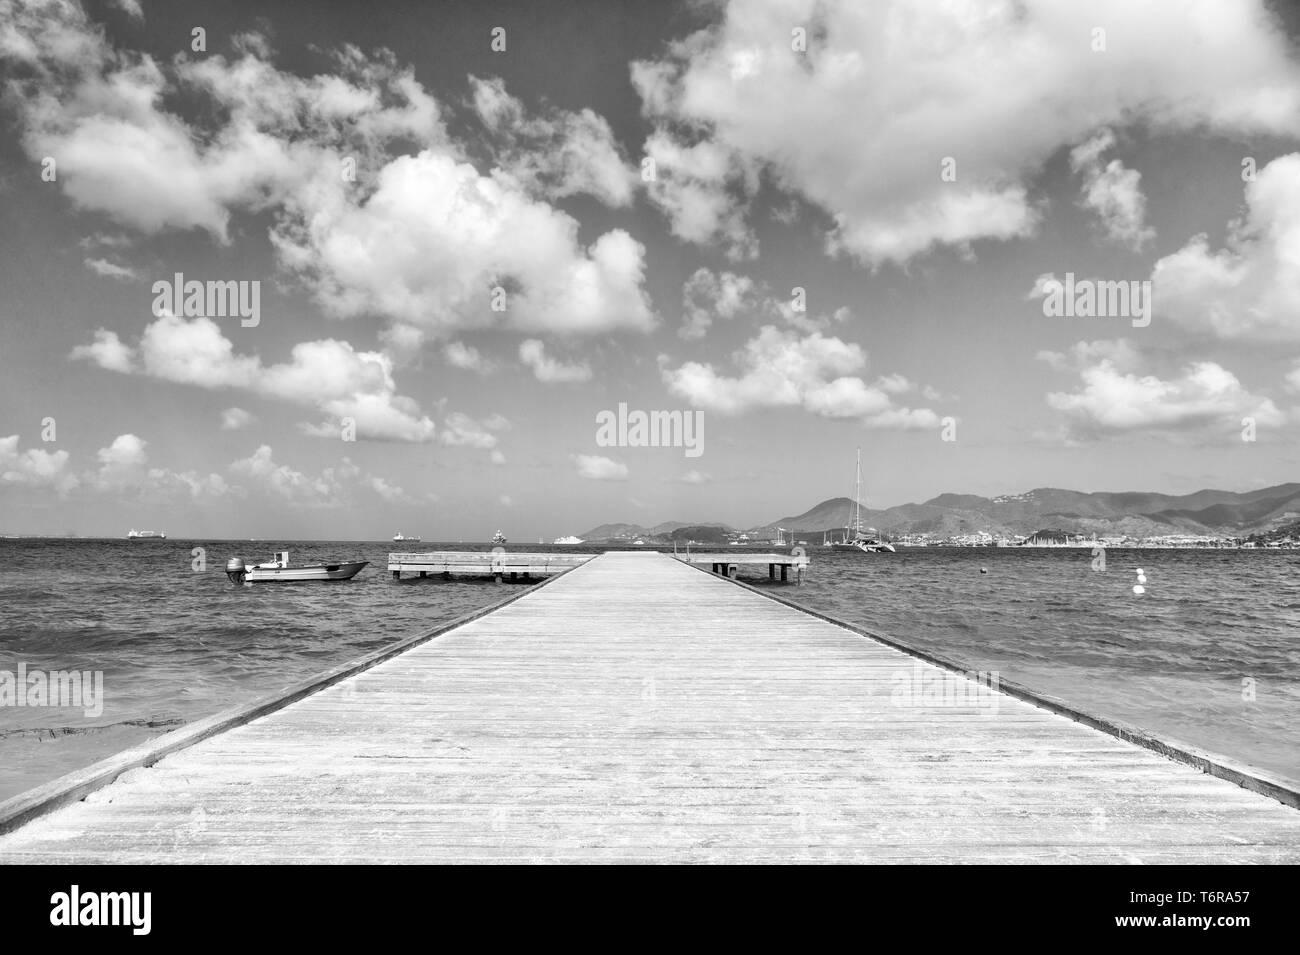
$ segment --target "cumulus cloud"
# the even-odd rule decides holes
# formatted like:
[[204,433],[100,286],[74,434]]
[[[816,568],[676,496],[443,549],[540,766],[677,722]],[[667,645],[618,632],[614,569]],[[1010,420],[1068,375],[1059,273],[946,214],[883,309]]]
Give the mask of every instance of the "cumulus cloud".
[[1058,371],[1074,371],[1080,380],[1074,391],[1048,393],[1047,404],[1064,415],[1067,440],[1088,441],[1127,434],[1150,433],[1224,439],[1238,436],[1243,418],[1251,416],[1259,427],[1274,427],[1284,423],[1284,416],[1271,399],[1250,393],[1230,371],[1213,361],[1193,361],[1163,377],[1131,343],[1123,339],[1115,341],[1080,342],[1067,352],[1043,352],[1038,356]]
[[519,356],[522,363],[531,369],[538,380],[547,383],[578,383],[590,380],[593,374],[590,366],[583,362],[566,363],[547,355],[543,342],[535,339],[528,339],[520,343]]
[[[644,332],[655,324],[644,289],[644,247],[622,229],[607,231],[586,248],[578,246],[576,219],[530,196],[509,178],[481,175],[473,166],[450,155],[425,150],[416,155],[396,158],[381,170],[374,191],[362,202],[337,194],[314,206],[309,216],[283,222],[272,237],[287,265],[310,279],[324,308],[343,317],[377,312],[438,334],[467,329],[501,326],[515,329],[586,333],[624,329]],[[497,287],[505,293],[497,309]]]
[[683,473],[679,479],[680,483],[691,485],[698,485],[708,483],[712,480],[711,476],[706,473],[693,469]]
[[1243,217],[1231,223],[1226,247],[1212,252],[1206,234],[1195,235],[1182,249],[1157,261],[1152,276],[1156,312],[1189,329],[1218,338],[1267,341],[1300,340],[1300,152],[1273,159],[1245,188],[1247,210]]
[[233,473],[250,481],[262,492],[273,494],[288,503],[306,507],[334,507],[342,504],[344,482],[358,477],[361,471],[346,457],[339,467],[327,467],[317,475],[311,476],[275,461],[271,447],[262,444],[254,453],[231,464],[230,469]]
[[[208,389],[237,389],[320,409],[330,420],[304,428],[308,433],[337,437],[343,417],[354,419],[358,438],[421,443],[435,439],[436,424],[422,413],[414,400],[396,393],[392,358],[380,352],[360,352],[344,341],[329,339],[300,343],[292,347],[288,361],[265,366],[257,356],[239,355],[214,320],[163,315],[145,327],[138,350],[141,370],[150,377]],[[89,360],[111,371],[132,372],[137,351],[122,344],[115,334],[100,329],[94,343],[74,349],[71,357]]]
[[627,164],[606,120],[589,109],[574,112],[552,109],[540,115],[529,117],[521,101],[506,92],[503,80],[469,77],[473,107],[484,126],[496,141],[493,157],[497,167],[535,193],[555,199],[582,193],[591,195],[611,206],[627,206],[632,200],[638,174]]
[[1102,155],[1116,144],[1116,137],[1110,129],[1103,129],[1095,136],[1071,151],[1070,160],[1072,169],[1083,177],[1083,194],[1080,204],[1097,215],[1109,239],[1138,252],[1155,238],[1155,231],[1146,225],[1146,199],[1140,187],[1141,174],[1135,170],[1127,169],[1120,160],[1114,159],[1103,165]]
[[129,373],[134,369],[135,359],[135,351],[120,340],[115,332],[100,328],[95,331],[93,341],[89,344],[75,347],[69,355],[71,359],[89,361],[104,369],[121,373]]
[[729,320],[743,315],[751,318],[753,322],[779,320],[805,333],[823,332],[850,319],[853,312],[845,305],[828,314],[807,311],[806,300],[797,309],[793,298],[779,299],[774,296],[765,283],[759,283],[746,276],[727,271],[717,273],[702,267],[692,274],[683,287],[684,319],[678,335],[687,341],[703,338],[716,319]]
[[[903,262],[939,244],[964,248],[979,239],[1010,239],[1031,234],[1041,214],[1027,187],[1060,147],[1081,142],[1102,127],[1143,123],[1160,130],[1208,129],[1226,134],[1300,133],[1300,67],[1290,58],[1286,34],[1262,0],[1216,0],[1198,5],[1192,17],[1181,0],[1102,0],[1084,5],[1043,0],[981,0],[959,4],[920,4],[902,0],[865,4],[851,0],[731,0],[711,25],[671,45],[665,56],[633,65],[632,79],[655,130],[646,142],[646,154],[659,156],[660,187],[649,194],[667,212],[675,234],[693,241],[744,246],[749,237],[743,221],[761,179],[820,208],[832,218],[827,247],[870,263]],[[1105,53],[1094,52],[1092,30],[1102,24],[1107,32]],[[807,52],[792,50],[793,27],[806,29]],[[944,158],[955,159],[955,178],[939,176]],[[1111,202],[1109,183],[1095,198]]]
[[[228,243],[231,216],[238,212],[270,212],[271,240],[284,268],[307,284],[328,313],[342,317],[381,315],[393,324],[435,335],[494,325],[529,331],[598,332],[650,329],[655,323],[644,288],[644,248],[620,228],[580,244],[577,221],[545,198],[587,191],[617,205],[629,202],[631,185],[606,122],[591,112],[553,112],[530,120],[498,82],[474,80],[475,98],[488,133],[503,140],[489,172],[476,169],[465,146],[448,136],[441,105],[386,51],[367,56],[349,45],[333,54],[332,72],[305,78],[278,69],[264,37],[236,36],[232,57],[215,52],[196,60],[179,53],[170,63],[115,49],[74,0],[0,0],[0,56],[17,76],[4,87],[29,157],[58,157],[58,185],[74,203],[145,233],[199,228]],[[167,108],[181,96],[203,103],[190,122]],[[498,285],[508,292],[508,307],[494,311],[489,297]]]
[[16,434],[0,438],[0,484],[23,487],[52,489],[62,498],[79,484],[78,478],[68,469],[70,453],[65,450],[48,451],[39,447],[19,451],[20,437]]
[[606,481],[622,481],[628,478],[629,471],[626,465],[603,456],[578,454],[573,456],[576,466],[577,473],[580,477],[591,480]]
[[759,311],[762,307],[753,279],[726,271],[716,274],[707,268],[699,268],[683,286],[684,321],[678,333],[683,339],[692,340],[704,337],[715,318],[730,319],[746,311]]
[[257,487],[260,493],[269,494],[291,506],[312,509],[326,509],[354,505],[370,494],[390,504],[415,503],[414,499],[399,486],[380,476],[366,472],[349,458],[344,457],[339,464],[326,467],[312,475],[276,460],[270,445],[261,445],[248,457],[236,460],[228,467],[231,473]]
[[[707,139],[689,142],[676,132],[660,127],[644,143],[645,156],[654,163],[654,177],[646,186],[649,198],[668,218],[672,233],[680,239],[703,245],[717,245],[733,260],[749,259],[758,255],[758,242],[745,220],[745,197],[757,188],[757,168],[738,152]],[[634,65],[633,73],[634,85],[640,87],[650,81],[644,68]]]
[[236,492],[221,475],[213,473],[206,474],[193,470],[177,471],[169,468],[149,466],[146,448],[148,443],[136,434],[119,434],[109,445],[97,451],[98,469],[86,474],[80,482],[83,487],[96,493],[137,500],[176,497],[187,497],[196,501],[217,499]]
[[870,385],[856,374],[867,366],[867,358],[861,347],[817,331],[802,336],[793,330],[767,325],[734,356],[739,373],[733,377],[720,373],[710,364],[690,361],[676,368],[662,367],[662,377],[670,392],[689,401],[694,407],[734,416],[760,407],[797,407],[822,417],[858,419],[872,427],[915,429],[937,427],[941,419],[933,410],[896,405],[895,396],[917,387],[902,376],[887,376]]
[[453,412],[446,416],[443,428],[439,435],[439,442],[451,446],[466,446],[489,451],[497,446],[498,438],[492,433],[494,421],[480,422],[465,413]]

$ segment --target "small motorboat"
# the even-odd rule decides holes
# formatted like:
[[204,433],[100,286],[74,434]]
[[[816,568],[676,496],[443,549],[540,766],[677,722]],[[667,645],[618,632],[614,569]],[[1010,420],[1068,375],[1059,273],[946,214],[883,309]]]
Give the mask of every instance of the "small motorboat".
[[370,562],[360,561],[290,566],[288,551],[277,553],[272,561],[258,564],[248,567],[242,558],[231,558],[227,563],[226,574],[233,583],[240,584],[258,582],[346,581],[352,578]]

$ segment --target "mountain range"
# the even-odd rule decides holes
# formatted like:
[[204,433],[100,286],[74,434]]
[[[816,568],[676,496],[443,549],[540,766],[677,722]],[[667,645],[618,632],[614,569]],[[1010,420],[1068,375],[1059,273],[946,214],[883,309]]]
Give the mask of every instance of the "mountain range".
[[[862,524],[892,536],[919,534],[947,537],[985,532],[995,535],[1029,535],[1047,527],[1084,535],[1145,537],[1178,534],[1237,536],[1267,532],[1300,519],[1300,483],[1290,483],[1248,492],[1204,490],[1182,496],[1142,492],[1083,492],[1053,488],[1040,488],[1018,494],[989,498],[976,495],[945,493],[923,503],[862,511]],[[845,528],[851,521],[853,501],[846,496],[825,500],[807,511],[743,529],[748,534],[762,538],[775,537],[778,527],[802,537]],[[684,527],[710,526],[736,530],[718,521],[665,522],[650,527],[634,524],[603,524],[581,535],[586,541],[626,537],[663,538]]]

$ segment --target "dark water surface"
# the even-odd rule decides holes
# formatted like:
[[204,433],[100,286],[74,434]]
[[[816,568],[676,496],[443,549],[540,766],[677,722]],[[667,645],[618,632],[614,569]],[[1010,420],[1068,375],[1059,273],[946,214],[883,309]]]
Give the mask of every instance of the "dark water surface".
[[[1300,552],[1159,550],[1109,551],[1106,572],[1094,572],[1090,550],[925,548],[879,556],[811,547],[812,568],[804,588],[781,587],[781,594],[883,634],[1060,697],[1080,707],[1293,779],[1300,779],[1300,584]],[[394,545],[389,542],[238,542],[126,540],[0,540],[0,669],[103,671],[104,712],[90,718],[78,707],[0,707],[0,800],[168,729],[268,693],[517,592],[489,581],[391,580],[386,555],[395,548],[487,550],[487,545]],[[293,563],[361,558],[372,563],[349,583],[232,586],[223,574],[226,557],[236,554],[265,561],[274,549],[289,549]],[[1149,578],[1144,596],[1130,591],[1139,565]],[[206,547],[206,571],[191,569],[193,547]],[[589,551],[596,549],[519,546],[519,550]]]

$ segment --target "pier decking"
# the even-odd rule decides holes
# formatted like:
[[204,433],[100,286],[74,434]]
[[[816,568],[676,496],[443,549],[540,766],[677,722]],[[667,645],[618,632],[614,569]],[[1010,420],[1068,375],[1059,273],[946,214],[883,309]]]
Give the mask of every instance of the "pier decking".
[[401,572],[412,572],[423,578],[433,574],[445,577],[458,576],[494,576],[498,581],[507,576],[513,579],[550,576],[580,565],[593,558],[593,554],[511,553],[503,550],[484,552],[450,551],[419,553],[393,553],[389,555],[388,568],[395,578],[400,578]]
[[[0,837],[0,862],[416,862],[429,861],[1300,862],[1300,811],[1009,695],[987,690],[901,651],[655,552],[602,555],[525,593],[511,603],[301,699],[195,743]],[[914,691],[923,685],[953,687],[959,695]]]

